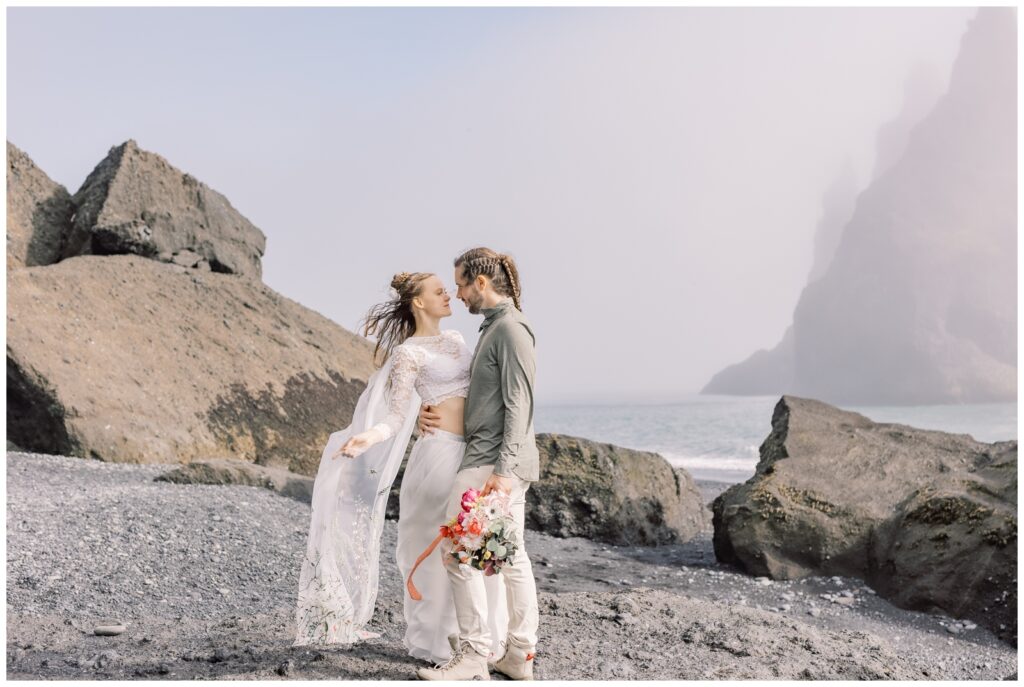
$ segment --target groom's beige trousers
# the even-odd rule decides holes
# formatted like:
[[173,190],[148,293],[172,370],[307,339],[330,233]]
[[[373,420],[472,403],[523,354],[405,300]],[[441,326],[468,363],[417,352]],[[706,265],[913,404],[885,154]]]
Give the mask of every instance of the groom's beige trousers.
[[[511,564],[503,567],[500,574],[505,581],[509,621],[508,640],[532,653],[536,649],[539,615],[535,581],[523,538],[525,519],[525,498],[529,483],[513,477],[515,484],[511,492],[511,514],[518,530],[519,546]],[[487,657],[491,652],[492,640],[487,622],[488,612],[486,591],[483,578],[483,572],[458,563],[453,556],[445,556],[448,576],[452,586],[459,632],[459,645],[467,641],[477,653]],[[447,518],[455,517],[461,509],[461,495],[469,488],[481,489],[494,470],[494,465],[463,469],[458,473],[449,502]]]

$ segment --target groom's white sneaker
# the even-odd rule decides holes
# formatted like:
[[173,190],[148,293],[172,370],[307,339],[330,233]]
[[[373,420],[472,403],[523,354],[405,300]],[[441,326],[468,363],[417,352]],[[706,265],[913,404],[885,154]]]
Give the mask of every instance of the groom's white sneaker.
[[504,656],[494,663],[494,668],[506,676],[515,680],[533,680],[533,670],[534,650],[519,646],[509,639]]
[[417,676],[422,680],[451,680],[455,681],[474,680],[490,680],[487,657],[477,653],[468,643],[463,643],[454,653],[451,659],[446,663],[433,668],[421,668],[417,670]]

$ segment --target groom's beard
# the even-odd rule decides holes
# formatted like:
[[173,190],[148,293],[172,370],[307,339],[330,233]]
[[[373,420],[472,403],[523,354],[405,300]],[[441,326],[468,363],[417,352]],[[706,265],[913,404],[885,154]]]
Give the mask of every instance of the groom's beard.
[[480,314],[482,307],[482,298],[477,299],[467,298],[466,301],[467,307],[470,313],[475,315]]

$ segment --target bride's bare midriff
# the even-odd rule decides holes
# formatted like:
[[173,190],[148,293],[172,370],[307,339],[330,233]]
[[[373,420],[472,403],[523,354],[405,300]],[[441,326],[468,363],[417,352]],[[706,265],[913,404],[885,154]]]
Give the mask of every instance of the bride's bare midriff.
[[439,404],[430,406],[430,410],[440,415],[440,425],[439,429],[461,436],[464,434],[464,413],[465,399],[461,397],[453,397],[446,400]]

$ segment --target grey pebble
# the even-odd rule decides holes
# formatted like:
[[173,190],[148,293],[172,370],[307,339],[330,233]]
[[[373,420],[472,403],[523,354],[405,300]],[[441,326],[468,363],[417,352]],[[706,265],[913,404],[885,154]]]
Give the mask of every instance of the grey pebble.
[[100,625],[95,627],[93,631],[96,636],[116,636],[126,632],[126,626],[123,624],[117,623],[119,624]]

